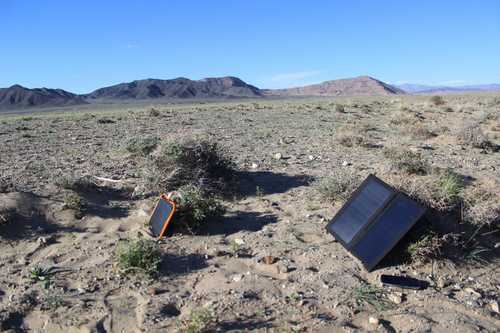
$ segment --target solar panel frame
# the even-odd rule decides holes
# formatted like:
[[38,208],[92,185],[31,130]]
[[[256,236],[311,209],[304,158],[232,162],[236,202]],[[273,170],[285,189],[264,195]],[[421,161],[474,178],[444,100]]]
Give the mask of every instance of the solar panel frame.
[[[354,256],[360,260],[365,268],[369,271],[373,270],[382,260],[397,244],[422,217],[427,209],[403,193],[399,192],[371,223],[369,225],[364,232],[359,233],[356,241],[349,250]],[[412,203],[416,209],[420,211],[410,220],[405,223],[403,228],[397,229],[397,236],[393,238],[391,242],[386,244],[383,251],[380,252],[371,263],[355,253],[355,248],[357,244],[363,242],[363,238],[369,234],[371,229],[376,227],[380,221],[391,208],[395,207],[400,198]]]
[[[380,261],[389,253],[404,236],[422,217],[426,213],[426,208],[405,194],[395,189],[374,175],[370,174],[352,194],[348,201],[342,207],[328,224],[326,228],[335,238],[339,242],[355,257],[359,260],[368,271],[370,271],[377,266]],[[412,217],[411,221],[406,221],[404,228],[399,229],[397,235],[371,262],[369,262],[355,253],[356,247],[377,223],[383,218],[385,214],[399,202],[398,198],[406,200],[414,205],[418,213]],[[367,219],[360,229],[355,234],[350,241],[346,241],[335,231],[333,227],[337,221],[341,218],[346,209],[350,208],[353,201],[359,196],[362,191],[374,181],[381,185],[392,193]]]
[[[151,233],[159,239],[160,239],[164,236],[172,218],[176,210],[176,205],[174,201],[169,199],[166,194],[162,194],[155,207],[150,217],[149,224],[151,228]],[[160,232],[156,235],[155,233],[153,225],[156,222],[152,220],[159,215],[157,215],[157,210],[162,209],[161,205],[162,201],[171,207],[170,212],[166,218],[159,222],[163,221]]]
[[[387,206],[391,201],[398,193],[394,188],[383,181],[371,173],[352,194],[348,200],[341,208],[336,214],[326,227],[329,232],[334,236],[336,240],[342,244],[345,248],[349,250],[365,232],[373,221]],[[392,193],[383,203],[380,207],[373,212],[366,222],[356,234],[352,238],[349,242],[346,242],[338,233],[334,231],[333,226],[334,224],[351,205],[354,200],[365,187],[369,185],[368,184],[373,181],[377,182],[388,190],[392,192]]]

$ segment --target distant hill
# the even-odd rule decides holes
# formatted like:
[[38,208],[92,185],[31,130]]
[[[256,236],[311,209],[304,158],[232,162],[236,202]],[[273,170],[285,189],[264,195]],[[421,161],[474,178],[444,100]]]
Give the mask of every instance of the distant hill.
[[453,86],[438,86],[415,84],[400,84],[402,85],[397,85],[397,87],[409,93],[419,94],[436,93],[458,93],[463,92],[500,91],[500,84],[491,84],[475,85]]
[[34,107],[51,107],[84,104],[88,103],[83,98],[77,95],[61,89],[57,89],[39,88],[31,89],[18,85],[14,85],[8,88],[0,88],[0,109],[12,109]]
[[118,100],[133,99],[172,98],[194,98],[235,97],[258,97],[262,95],[260,89],[246,83],[240,79],[235,77],[222,77],[220,78],[207,78],[199,80],[192,80],[185,78],[179,78],[167,80],[153,79],[138,80],[128,83],[123,83],[103,88],[98,89],[91,93],[82,96],[89,100],[96,99],[113,99]]
[[310,85],[285,89],[266,90],[264,94],[272,96],[339,96],[362,95],[370,96],[377,95],[389,95],[404,94],[405,92],[400,89],[368,76],[361,76],[359,77],[327,81],[317,84]]

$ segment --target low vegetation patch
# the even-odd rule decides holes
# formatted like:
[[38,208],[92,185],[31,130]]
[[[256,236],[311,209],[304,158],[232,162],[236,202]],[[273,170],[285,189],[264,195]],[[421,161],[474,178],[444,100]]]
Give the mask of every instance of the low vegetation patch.
[[221,147],[217,142],[208,140],[190,140],[179,143],[171,143],[163,145],[158,156],[154,157],[146,171],[147,182],[154,188],[159,191],[172,191],[186,185],[194,185],[200,187],[205,193],[227,194],[233,190],[236,182],[236,165],[228,151]]
[[437,95],[430,97],[430,101],[433,105],[437,106],[444,105],[446,103],[442,96]]
[[134,137],[126,141],[125,145],[125,149],[130,153],[136,155],[146,156],[150,154],[158,145],[159,139],[155,137]]
[[463,127],[457,134],[457,140],[459,144],[466,145],[476,148],[479,148],[487,150],[494,150],[496,146],[492,143],[488,137],[482,130],[480,124],[474,124]]
[[180,187],[172,199],[176,202],[177,208],[174,218],[174,223],[176,230],[182,231],[195,232],[209,220],[222,216],[224,214],[225,210],[220,200],[215,196],[209,195],[199,187],[192,185],[186,185],[181,187]]
[[151,275],[157,274],[159,271],[161,260],[161,253],[158,244],[152,240],[142,239],[137,240],[125,240],[120,242],[117,246],[116,253],[118,265],[124,272],[132,272],[134,273],[139,272]]
[[384,154],[389,160],[393,168],[400,170],[408,174],[415,174],[422,175],[426,174],[429,170],[429,166],[426,160],[419,152],[415,152],[410,150],[402,149],[386,149]]
[[335,171],[330,175],[315,182],[314,185],[322,200],[329,203],[333,203],[339,201],[343,202],[347,200],[355,189],[358,187],[361,181],[360,176],[350,170],[342,169],[335,169]]
[[64,196],[64,206],[66,209],[70,209],[74,211],[75,213],[75,217],[79,219],[83,217],[84,215],[85,206],[85,202],[81,196],[79,194],[72,192],[73,193],[69,193]]
[[387,310],[393,307],[393,303],[391,303],[386,294],[384,290],[377,287],[369,284],[363,283],[362,285],[354,289],[350,295],[349,299],[353,299],[358,306],[367,304],[373,307],[377,311],[379,312]]
[[464,193],[464,208],[463,215],[464,221],[471,224],[479,227],[483,226],[500,228],[500,197],[492,192],[479,188],[474,188]]
[[369,145],[368,135],[365,130],[363,133],[363,128],[347,125],[349,126],[344,126],[340,128],[336,131],[334,136],[336,141],[340,144],[346,147],[365,146]]
[[206,308],[201,308],[199,309],[195,309],[191,311],[189,318],[183,321],[183,325],[182,332],[185,333],[202,333],[206,332],[211,331],[212,327],[214,323],[214,314],[210,309]]

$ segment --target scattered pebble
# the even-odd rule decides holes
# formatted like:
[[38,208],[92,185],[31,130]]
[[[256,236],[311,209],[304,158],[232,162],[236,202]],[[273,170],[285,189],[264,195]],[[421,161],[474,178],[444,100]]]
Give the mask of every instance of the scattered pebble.
[[370,316],[368,320],[369,322],[369,324],[376,325],[378,325],[380,321],[379,320],[377,317]]

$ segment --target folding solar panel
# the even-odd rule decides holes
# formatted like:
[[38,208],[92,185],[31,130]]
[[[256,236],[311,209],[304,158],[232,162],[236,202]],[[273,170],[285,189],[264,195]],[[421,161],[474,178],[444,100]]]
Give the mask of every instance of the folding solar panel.
[[361,261],[367,270],[372,270],[425,213],[425,208],[407,196],[397,191],[373,175],[369,175],[357,189],[328,225],[327,228],[343,246]]
[[154,236],[159,238],[163,237],[175,210],[175,203],[169,199],[164,195],[162,195],[156,206],[150,219],[149,225]]

